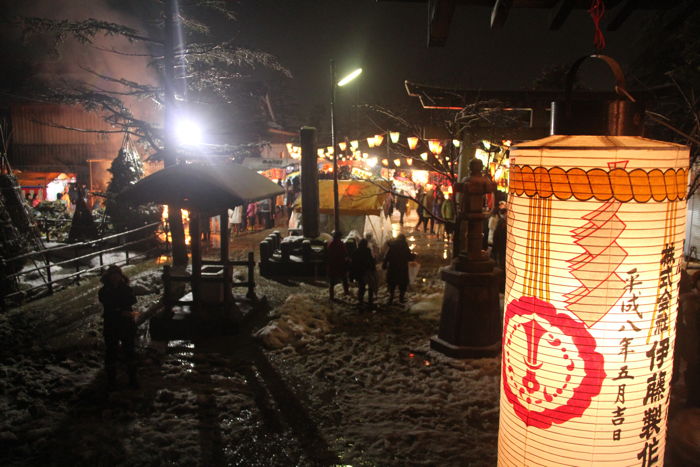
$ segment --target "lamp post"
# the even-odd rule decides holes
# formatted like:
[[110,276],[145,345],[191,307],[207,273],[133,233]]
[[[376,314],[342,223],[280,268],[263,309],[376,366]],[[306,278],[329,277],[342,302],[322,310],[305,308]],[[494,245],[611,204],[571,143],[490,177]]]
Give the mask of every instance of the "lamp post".
[[338,166],[337,162],[339,153],[337,150],[335,121],[334,114],[336,86],[344,86],[353,80],[362,73],[362,68],[358,68],[336,83],[335,64],[332,58],[330,64],[331,90],[330,116],[331,130],[331,139],[333,150],[333,172],[334,218],[334,230],[340,232],[339,209],[338,171]]

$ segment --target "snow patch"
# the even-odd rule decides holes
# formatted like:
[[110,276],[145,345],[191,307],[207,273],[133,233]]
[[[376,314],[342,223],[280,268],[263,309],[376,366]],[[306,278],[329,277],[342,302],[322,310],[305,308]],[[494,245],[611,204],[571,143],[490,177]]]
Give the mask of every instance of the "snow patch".
[[418,294],[411,299],[415,303],[409,308],[409,312],[417,314],[420,318],[428,320],[439,320],[441,314],[443,294],[439,292],[435,293],[429,294]]
[[267,348],[277,349],[300,342],[304,343],[314,340],[330,331],[332,327],[330,321],[333,311],[325,295],[307,293],[290,295],[283,304],[273,312],[273,320],[254,334],[259,337]]

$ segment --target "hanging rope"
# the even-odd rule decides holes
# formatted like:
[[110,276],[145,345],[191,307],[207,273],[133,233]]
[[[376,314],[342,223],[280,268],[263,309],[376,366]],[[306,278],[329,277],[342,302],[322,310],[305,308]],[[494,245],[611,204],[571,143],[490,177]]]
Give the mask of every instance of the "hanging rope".
[[605,12],[605,7],[604,0],[592,0],[591,7],[588,11],[593,21],[595,30],[594,35],[594,45],[596,50],[600,51],[604,49],[606,44],[605,38],[600,26],[601,20]]

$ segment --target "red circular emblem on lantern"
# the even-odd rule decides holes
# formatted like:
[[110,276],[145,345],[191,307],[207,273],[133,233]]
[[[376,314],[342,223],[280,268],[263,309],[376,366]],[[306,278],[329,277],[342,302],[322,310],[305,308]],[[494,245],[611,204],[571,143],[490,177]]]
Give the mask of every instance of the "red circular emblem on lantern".
[[527,425],[547,429],[554,423],[559,424],[582,415],[589,406],[593,397],[599,394],[605,376],[603,356],[596,351],[596,342],[583,322],[575,320],[569,315],[557,312],[552,304],[533,297],[522,297],[509,303],[505,315],[503,335],[504,348],[503,352],[502,377],[504,392],[519,418]]

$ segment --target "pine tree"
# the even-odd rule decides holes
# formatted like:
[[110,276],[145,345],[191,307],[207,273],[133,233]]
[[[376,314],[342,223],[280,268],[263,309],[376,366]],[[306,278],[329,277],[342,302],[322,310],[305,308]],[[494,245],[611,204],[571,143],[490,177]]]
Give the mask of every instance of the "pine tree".
[[115,229],[121,231],[133,229],[157,221],[160,216],[160,209],[153,205],[137,207],[116,202],[116,197],[120,192],[139,181],[144,176],[144,169],[143,164],[137,152],[125,145],[119,152],[117,157],[113,161],[109,171],[113,176],[107,188],[105,205],[106,213]]

